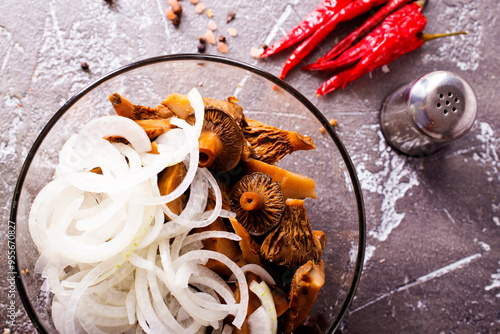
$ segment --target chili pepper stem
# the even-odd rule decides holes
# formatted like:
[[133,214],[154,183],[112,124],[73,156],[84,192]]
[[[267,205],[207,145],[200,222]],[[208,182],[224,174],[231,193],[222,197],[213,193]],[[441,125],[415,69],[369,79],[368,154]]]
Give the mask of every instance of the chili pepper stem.
[[425,4],[426,6],[427,0],[416,0],[415,3],[416,4],[422,8],[424,8]]
[[424,43],[431,40],[443,37],[458,35],[467,34],[469,33],[466,31],[460,31],[458,32],[449,33],[435,34],[428,34],[422,33],[422,39]]

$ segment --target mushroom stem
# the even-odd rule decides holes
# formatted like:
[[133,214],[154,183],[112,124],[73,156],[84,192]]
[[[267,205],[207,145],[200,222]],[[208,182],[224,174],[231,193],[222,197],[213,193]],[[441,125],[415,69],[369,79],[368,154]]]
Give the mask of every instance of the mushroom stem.
[[240,204],[243,209],[247,211],[257,210],[261,209],[264,205],[265,201],[264,197],[260,194],[255,192],[245,192],[241,195],[240,200]]
[[222,142],[218,136],[214,133],[210,131],[204,131],[200,134],[199,141],[199,167],[210,167],[216,158],[221,154],[223,150],[223,146]]
[[131,102],[124,98],[119,94],[115,93],[110,95],[109,96],[108,98],[111,103],[117,115],[126,117],[131,118],[134,110],[134,106]]

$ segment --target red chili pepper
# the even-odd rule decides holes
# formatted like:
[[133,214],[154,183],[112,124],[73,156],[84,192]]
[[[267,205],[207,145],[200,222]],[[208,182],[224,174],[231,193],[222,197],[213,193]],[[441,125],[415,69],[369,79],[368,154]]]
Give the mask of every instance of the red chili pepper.
[[413,13],[421,12],[422,8],[416,4],[412,3],[401,8],[390,15],[378,26],[374,29],[355,45],[352,47],[342,52],[340,56],[336,59],[320,63],[319,61],[316,63],[310,64],[302,68],[304,70],[334,70],[353,64],[373,49],[384,37],[385,33],[391,29],[400,20],[404,17]]
[[419,34],[425,27],[427,21],[425,17],[419,12],[412,15],[408,15],[401,19],[390,30],[385,33],[384,37],[381,41],[372,51],[368,53],[351,69],[340,74],[334,76],[322,84],[318,90],[317,95],[323,95],[341,87],[345,87],[346,84],[355,80],[363,75],[396,59],[402,55],[421,47],[423,43],[423,39]]
[[312,35],[296,48],[287,61],[279,78],[283,79],[289,71],[314,49],[339,23],[350,20],[372,9],[373,8],[389,1],[390,0],[357,0],[350,3],[340,10],[339,12],[332,16],[328,22],[317,29]]
[[315,10],[308,14],[304,20],[287,34],[287,35],[277,42],[268,47],[260,56],[262,58],[275,54],[292,45],[301,41],[310,35],[323,23],[327,21],[337,12],[352,0],[324,0],[319,4]]
[[355,66],[346,71],[334,76],[324,83],[317,91],[317,95],[323,95],[332,91],[340,87],[344,87],[351,82],[375,69],[391,62],[405,54],[421,47],[427,41],[437,38],[460,34],[466,34],[466,32],[458,32],[446,34],[430,35],[422,33],[427,21],[425,17],[419,11],[404,17],[396,23],[390,31],[386,32],[383,38],[380,42],[372,51],[367,53]]
[[325,55],[318,59],[317,63],[322,63],[334,58],[349,47],[353,42],[361,36],[367,33],[375,27],[393,12],[410,2],[412,0],[393,0],[379,10],[362,25],[351,33],[336,45]]

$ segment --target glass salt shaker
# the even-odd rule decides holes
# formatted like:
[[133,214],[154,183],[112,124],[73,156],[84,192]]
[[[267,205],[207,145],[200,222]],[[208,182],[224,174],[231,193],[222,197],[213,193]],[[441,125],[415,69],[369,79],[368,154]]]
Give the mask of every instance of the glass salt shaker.
[[431,154],[443,146],[467,133],[475,121],[477,108],[477,101],[475,93],[471,86],[463,79],[456,74],[448,71],[436,71],[427,74],[416,80],[401,87],[387,97],[382,106],[380,116],[381,131],[389,144],[397,150],[405,154],[413,156],[423,156]]

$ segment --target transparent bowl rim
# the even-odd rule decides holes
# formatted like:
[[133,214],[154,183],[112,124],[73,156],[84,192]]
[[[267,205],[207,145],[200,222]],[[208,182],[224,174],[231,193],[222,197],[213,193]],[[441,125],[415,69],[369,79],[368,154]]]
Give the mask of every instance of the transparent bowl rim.
[[[220,63],[240,68],[261,76],[285,90],[304,105],[320,122],[336,145],[346,165],[352,184],[356,200],[359,225],[358,251],[352,283],[337,317],[327,332],[331,334],[337,329],[345,315],[354,297],[362,272],[364,260],[366,241],[366,218],[363,198],[360,185],[355,168],[345,147],[333,128],[321,112],[299,91],[277,77],[253,65],[237,60],[221,56],[194,54],[177,54],[173,55],[166,55],[148,58],[133,62],[112,71],[93,82],[72,97],[57,111],[43,128],[30,149],[21,169],[15,188],[11,206],[9,225],[16,227],[17,210],[23,184],[31,163],[44,139],[57,122],[75,103],[92,90],[108,80],[118,76],[123,73],[142,67],[163,62],[178,61],[202,61]],[[33,308],[23,284],[21,276],[21,269],[18,264],[17,254],[16,252],[15,263],[15,279],[17,289],[24,307],[31,321],[40,333],[47,333]],[[17,242],[14,237],[13,243]]]

